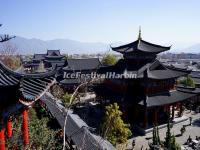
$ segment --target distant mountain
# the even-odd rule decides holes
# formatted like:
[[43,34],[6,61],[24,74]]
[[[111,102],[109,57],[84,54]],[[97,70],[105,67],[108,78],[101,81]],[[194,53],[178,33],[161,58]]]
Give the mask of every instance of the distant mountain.
[[[109,50],[109,44],[101,43],[92,43],[82,42],[66,39],[62,39],[48,40],[46,41],[38,39],[28,39],[21,37],[18,36],[8,42],[14,45],[15,45],[18,50],[18,53],[21,54],[27,54],[42,53],[46,53],[47,49],[60,49],[62,53],[70,54],[74,54],[93,53],[102,53]],[[6,44],[5,42],[4,44]],[[1,47],[1,43],[0,45]]]
[[[18,53],[23,54],[45,53],[46,53],[47,49],[60,49],[61,53],[68,54],[89,54],[100,53],[104,53],[110,49],[110,45],[105,43],[101,43],[83,42],[67,39],[63,39],[45,40],[36,39],[34,37],[33,39],[29,39],[18,36],[17,37],[9,41],[11,44],[15,45],[18,50]],[[200,43],[198,44],[183,42],[173,42],[175,43],[167,44],[165,45],[170,45],[172,44],[172,49],[168,52],[175,53],[182,53],[180,52],[189,53],[200,53]],[[112,43],[112,46],[118,46],[127,43],[117,42],[116,43]],[[3,44],[0,44],[0,49],[2,45]]]
[[171,50],[170,51],[170,52],[177,53],[200,53],[200,43],[195,43],[197,44],[191,43],[186,43],[182,42],[184,43],[174,43]]
[[196,44],[184,49],[183,52],[192,53],[200,53],[200,43],[198,44]]

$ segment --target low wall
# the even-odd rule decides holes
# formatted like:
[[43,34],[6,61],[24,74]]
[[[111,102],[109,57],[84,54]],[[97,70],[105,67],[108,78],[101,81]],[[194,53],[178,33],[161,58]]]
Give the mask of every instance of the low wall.
[[[66,129],[66,136],[74,142],[78,149],[87,150],[115,150],[116,148],[109,142],[101,137],[90,132],[90,128],[77,114],[73,114],[73,112],[72,110],[68,110],[68,113],[66,125],[65,131]],[[67,113],[67,109],[62,105],[62,103],[57,100],[56,101],[50,93],[46,93],[41,99],[47,106],[52,115],[56,118],[62,128],[63,128],[65,119]]]

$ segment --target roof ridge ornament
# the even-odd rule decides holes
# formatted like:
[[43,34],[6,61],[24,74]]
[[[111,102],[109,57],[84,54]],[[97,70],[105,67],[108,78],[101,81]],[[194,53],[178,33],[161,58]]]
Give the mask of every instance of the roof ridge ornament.
[[138,40],[142,40],[141,33],[141,26],[139,26],[139,31]]

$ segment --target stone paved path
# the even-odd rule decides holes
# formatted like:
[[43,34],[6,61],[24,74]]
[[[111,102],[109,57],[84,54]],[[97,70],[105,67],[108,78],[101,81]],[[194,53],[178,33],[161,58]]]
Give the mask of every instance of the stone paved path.
[[[171,128],[171,133],[175,135],[176,137],[177,142],[180,144],[182,144],[186,142],[189,136],[190,135],[192,139],[195,139],[196,136],[200,136],[200,113],[196,114],[195,115],[192,111],[191,113],[187,112],[183,114],[188,117],[192,116],[193,120],[194,121],[192,126],[187,126],[186,128],[186,132],[182,135],[184,136],[179,136],[180,134],[180,128],[184,125],[189,125],[189,120],[184,122],[179,123],[173,126],[172,130]],[[144,136],[140,136],[136,137],[136,145],[134,149],[135,150],[141,150],[142,145],[143,146],[143,150],[147,150],[145,149],[148,148],[148,141],[151,142],[152,140],[152,133],[153,132],[149,133]],[[166,133],[167,128],[159,129],[160,135],[161,140],[164,140]],[[130,139],[127,146],[126,150],[131,150],[131,147],[132,139]],[[198,121],[199,125],[197,127],[197,123]]]

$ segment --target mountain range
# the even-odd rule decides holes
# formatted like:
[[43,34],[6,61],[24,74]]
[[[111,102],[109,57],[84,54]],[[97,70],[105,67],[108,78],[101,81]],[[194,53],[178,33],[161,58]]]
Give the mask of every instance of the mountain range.
[[183,48],[183,52],[186,51],[189,53],[200,53],[200,43],[196,44],[195,44],[191,46],[184,49]]
[[29,39],[17,36],[17,37],[7,42],[5,42],[2,44],[0,44],[0,48],[7,45],[7,44],[11,45],[15,45],[13,46],[16,47],[18,53],[26,55],[27,54],[42,53],[46,53],[47,49],[50,50],[58,50],[58,49],[62,52],[60,53],[69,54],[82,54],[86,53],[86,54],[98,53],[102,53],[109,50],[110,47],[109,44],[101,43],[97,43],[81,42],[73,40],[68,39],[64,39],[44,40],[37,39],[33,38],[34,39]]
[[[68,54],[89,54],[100,53],[104,53],[110,49],[110,45],[105,43],[98,43],[82,42],[68,39],[64,39],[44,40],[37,39],[33,38],[34,39],[29,39],[18,36],[17,37],[13,39],[8,42],[16,47],[19,54],[27,54],[42,53],[46,53],[47,49],[51,49],[55,50],[60,49],[61,51],[61,53]],[[200,43],[199,43],[192,45],[187,45],[181,44],[175,43],[170,51],[170,52],[181,53],[179,52],[190,53],[200,53]],[[8,43],[6,42],[2,44],[0,44],[0,49],[2,46],[2,45]],[[119,44],[120,43],[116,44],[119,45]]]

